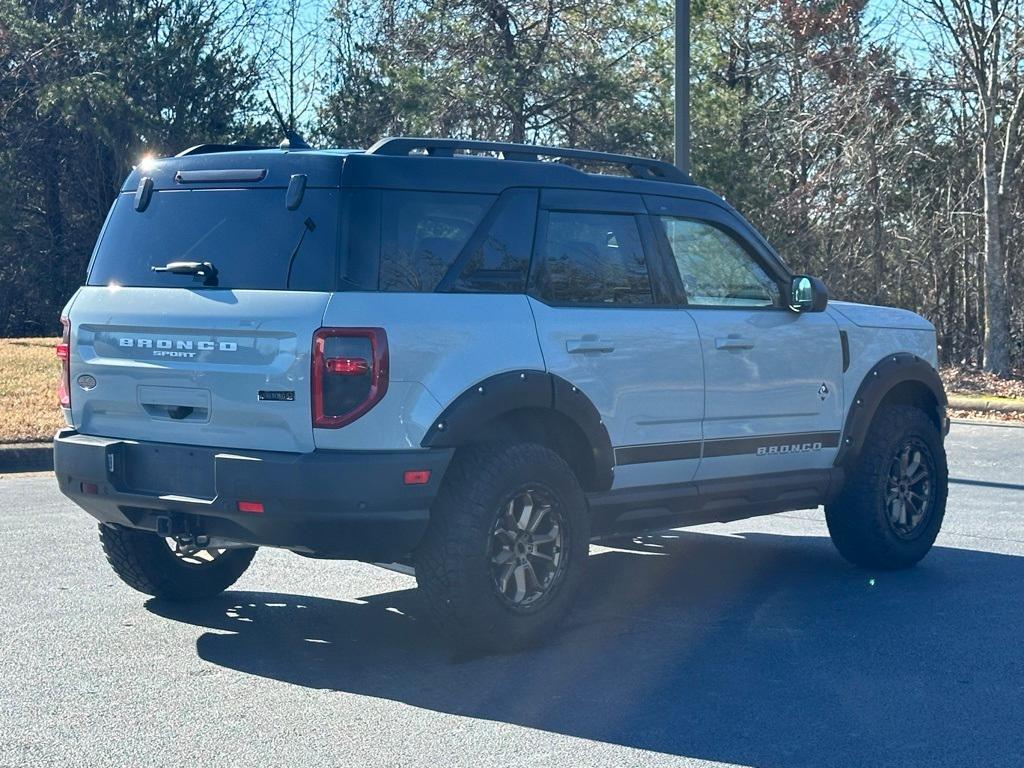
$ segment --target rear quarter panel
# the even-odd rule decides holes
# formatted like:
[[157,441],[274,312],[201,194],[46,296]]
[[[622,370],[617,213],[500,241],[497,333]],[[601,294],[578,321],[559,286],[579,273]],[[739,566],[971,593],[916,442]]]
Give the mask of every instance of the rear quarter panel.
[[373,409],[352,424],[338,429],[314,429],[314,440],[319,449],[388,450],[418,447],[427,431],[446,406],[479,381],[499,373],[524,369],[545,370],[529,303],[526,295],[513,295],[344,292],[333,295],[324,315],[324,327],[383,327],[387,333],[390,362],[390,380],[387,394]]

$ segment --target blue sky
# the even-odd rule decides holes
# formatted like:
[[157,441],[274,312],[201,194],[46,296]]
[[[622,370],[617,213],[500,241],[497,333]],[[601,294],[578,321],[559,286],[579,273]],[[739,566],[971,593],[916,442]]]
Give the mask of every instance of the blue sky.
[[866,19],[869,25],[874,25],[874,36],[881,39],[889,39],[895,41],[909,60],[923,65],[927,58],[920,35],[921,31],[917,24],[927,26],[928,22],[915,15],[912,9],[905,0],[870,0],[866,9]]

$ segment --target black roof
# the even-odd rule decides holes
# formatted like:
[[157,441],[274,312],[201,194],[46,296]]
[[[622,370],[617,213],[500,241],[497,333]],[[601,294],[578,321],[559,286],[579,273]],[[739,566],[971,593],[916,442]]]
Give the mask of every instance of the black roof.
[[[228,181],[240,187],[286,187],[293,174],[306,174],[309,187],[367,187],[493,193],[517,186],[572,188],[679,196],[721,202],[717,195],[696,185],[676,167],[661,161],[601,152],[509,143],[403,137],[383,139],[368,149],[315,149],[259,148],[241,145],[198,145],[169,158],[150,158],[140,163],[121,187],[124,192],[136,190],[142,177],[152,177],[154,189],[181,189],[183,184],[201,186],[206,172],[210,183]],[[629,175],[591,172],[598,169],[616,169]],[[585,171],[559,160],[584,166]],[[234,178],[228,171],[239,171]]]
[[[388,138],[367,149],[256,148],[238,145],[198,145],[169,158],[146,158],[126,179],[121,192],[135,192],[142,178],[151,177],[154,189],[201,188],[206,183],[237,188],[287,188],[293,174],[305,175],[308,188],[370,188],[494,194],[516,187],[613,192],[682,198],[714,204],[736,216],[746,230],[774,254],[772,247],[723,197],[695,184],[675,167],[660,161],[613,154],[529,145],[422,138]],[[562,162],[542,161],[541,157],[573,161],[587,168],[617,166],[629,176],[588,172]]]

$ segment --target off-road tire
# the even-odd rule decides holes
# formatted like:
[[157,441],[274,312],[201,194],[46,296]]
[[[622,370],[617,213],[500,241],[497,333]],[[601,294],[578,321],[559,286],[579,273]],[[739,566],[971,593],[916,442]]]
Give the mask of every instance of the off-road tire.
[[220,553],[212,562],[196,565],[182,561],[170,548],[165,539],[155,534],[115,525],[99,524],[99,537],[108,561],[115,572],[127,585],[142,593],[167,600],[180,601],[198,600],[219,594],[232,585],[247,569],[255,554],[256,548],[230,549]]
[[[589,551],[590,527],[586,498],[572,470],[558,454],[539,444],[482,444],[461,449],[453,459],[432,509],[429,528],[415,555],[416,576],[430,616],[443,635],[458,648],[477,651],[509,651],[533,645],[550,638],[569,610],[582,579]],[[495,586],[490,548],[493,528],[503,506],[526,487],[539,487],[557,501],[568,535],[560,551],[566,559],[561,576],[535,605],[511,608]]]
[[[876,414],[857,463],[838,498],[825,509],[827,525],[833,542],[842,556],[854,564],[868,568],[892,570],[910,567],[922,559],[932,546],[942,525],[948,490],[948,469],[941,433],[927,413],[916,407],[900,405],[884,407]],[[909,440],[927,450],[931,464],[931,509],[912,538],[900,537],[890,522],[886,501],[892,462]]]

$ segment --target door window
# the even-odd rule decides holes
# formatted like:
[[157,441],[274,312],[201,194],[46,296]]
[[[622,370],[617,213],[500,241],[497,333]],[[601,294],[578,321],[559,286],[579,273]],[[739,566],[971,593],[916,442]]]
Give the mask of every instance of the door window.
[[663,226],[685,289],[688,306],[766,307],[780,306],[781,294],[779,286],[735,238],[720,228],[696,220],[658,216]]
[[538,247],[535,291],[539,298],[556,305],[649,305],[653,303],[650,277],[636,218],[631,215],[573,212],[550,212]]

